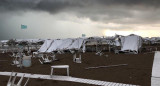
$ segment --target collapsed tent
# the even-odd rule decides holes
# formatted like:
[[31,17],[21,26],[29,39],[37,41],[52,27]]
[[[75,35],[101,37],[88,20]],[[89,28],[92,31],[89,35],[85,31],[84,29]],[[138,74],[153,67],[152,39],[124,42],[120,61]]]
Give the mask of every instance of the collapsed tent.
[[54,40],[54,41],[51,45],[46,52],[49,52],[56,51],[59,45],[60,46],[62,44],[63,40]]
[[82,46],[83,48],[82,49],[84,53],[85,49],[85,43],[86,41],[82,38],[76,38],[78,39],[74,39],[73,43],[67,48],[69,50],[74,49],[75,50],[79,50]]
[[84,46],[85,40],[82,38],[79,38],[75,39],[64,39],[58,40],[60,39],[54,40],[46,40],[39,50],[37,51],[42,52],[47,52],[47,53],[55,51],[71,50],[78,50],[82,47],[83,47],[82,50],[85,51],[85,44]]
[[45,40],[45,42],[44,43],[38,51],[39,52],[46,52],[51,45],[53,41],[54,40]]
[[1,40],[0,42],[2,43],[6,43],[10,40]]
[[33,43],[37,43],[45,40],[41,39],[16,39],[15,38],[16,42],[20,43],[21,42],[26,42]]
[[121,37],[121,51],[136,51],[138,54],[138,50],[141,48],[142,44],[142,38],[140,36],[134,35],[128,35],[130,36]]
[[60,50],[66,50],[67,48],[68,47],[72,44],[74,40],[72,39],[64,39],[61,44],[60,47],[59,45],[57,49]]
[[119,40],[115,40],[115,44],[113,45],[117,46],[120,46],[120,44]]

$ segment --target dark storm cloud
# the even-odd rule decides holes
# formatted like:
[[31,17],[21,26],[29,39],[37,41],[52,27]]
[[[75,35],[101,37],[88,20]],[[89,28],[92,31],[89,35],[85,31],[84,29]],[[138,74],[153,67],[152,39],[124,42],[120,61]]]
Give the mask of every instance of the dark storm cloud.
[[143,23],[149,23],[153,22],[155,23],[159,22],[160,19],[158,14],[160,13],[160,0],[0,0],[0,7],[1,11],[27,11],[25,10],[45,11],[50,13],[53,14],[61,12],[71,13],[74,14],[79,17],[85,17],[89,18],[94,21],[97,21],[106,23],[110,22],[119,23]]
[[[143,26],[139,28],[142,28],[144,25],[145,30],[149,28],[146,28],[151,25],[157,24],[158,26],[156,29],[159,27],[160,19],[160,0],[0,0],[0,39],[19,38],[23,34],[26,34],[21,31],[19,31],[20,27],[18,27],[22,24],[25,24],[31,27],[27,31],[31,29],[29,36],[25,36],[33,38],[35,36],[39,37],[33,33],[42,32],[42,33],[46,31],[47,37],[51,37],[47,33],[54,34],[50,32],[50,28],[53,28],[56,33],[63,32],[61,33],[66,33],[67,31],[65,32],[66,28],[75,28],[79,27],[78,29],[83,32],[87,34],[85,30],[81,30],[81,28],[87,28],[89,34],[93,30],[91,29],[98,28],[94,31],[99,32],[99,28],[106,29],[106,28],[112,30],[118,31],[119,30],[138,30],[136,26]],[[64,28],[60,31],[58,31],[60,29],[58,28]],[[47,30],[43,31],[45,29],[43,28],[48,29],[48,33]],[[36,31],[37,27],[39,30]],[[55,31],[56,29],[57,27],[57,31],[58,32]],[[17,33],[21,33],[21,34],[17,34]],[[76,25],[78,24],[79,26]]]
[[19,10],[41,10],[51,12],[56,12],[63,9],[71,7],[76,7],[81,6],[81,3],[79,1],[69,0],[1,0],[0,7],[10,11],[14,10],[12,11]]
[[158,7],[160,5],[160,1],[158,0],[96,0],[101,4],[110,5],[114,4],[115,5],[128,5],[126,6],[139,5],[149,6]]
[[50,11],[55,11],[63,9],[70,7],[90,7],[91,5],[94,6],[113,6],[120,5],[129,6],[140,5],[148,7],[148,6],[155,7],[155,8],[160,6],[160,0],[0,0],[0,6],[8,9],[8,10],[25,9],[34,9]]

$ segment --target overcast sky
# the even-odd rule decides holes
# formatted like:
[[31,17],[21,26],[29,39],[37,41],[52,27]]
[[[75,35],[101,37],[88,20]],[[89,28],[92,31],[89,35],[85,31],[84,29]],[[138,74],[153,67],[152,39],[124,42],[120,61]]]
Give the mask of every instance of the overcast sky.
[[[9,39],[14,38],[18,39],[27,38],[29,39],[34,38],[54,38],[52,39],[59,38],[70,38],[81,37],[85,33],[87,37],[92,36],[112,36],[116,34],[124,35],[133,34],[142,35],[140,36],[147,37],[160,36],[160,0],[0,0],[0,40],[5,39]],[[21,24],[27,25],[27,29],[23,30],[21,28]]]

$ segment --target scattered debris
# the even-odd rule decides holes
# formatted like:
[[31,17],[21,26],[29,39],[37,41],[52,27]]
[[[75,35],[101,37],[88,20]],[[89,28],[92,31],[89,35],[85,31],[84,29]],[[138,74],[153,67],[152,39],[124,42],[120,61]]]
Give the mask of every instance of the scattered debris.
[[102,51],[101,51],[99,51],[94,54],[101,56],[104,54]]
[[[17,76],[17,73],[14,73],[14,72],[11,73],[8,83],[7,83],[7,86],[23,86],[21,84],[23,79],[24,78],[25,74],[23,74],[23,76],[20,78],[19,82],[17,84],[15,84],[15,81]],[[29,80],[29,78],[27,79],[26,83],[23,85],[26,86]],[[13,79],[12,79],[12,76],[14,76]],[[14,75],[13,74],[14,74]],[[12,79],[12,80],[11,79]]]
[[45,59],[42,55],[41,59],[42,57],[42,62],[39,58],[40,63],[43,64],[47,64],[52,62],[52,60],[49,60],[48,56],[47,57],[47,54]]
[[77,59],[76,52],[73,56],[73,62],[80,63],[82,63],[81,59],[81,55],[80,53],[78,58]]
[[119,65],[115,65],[103,66],[91,67],[84,68],[87,69],[91,69],[104,68],[114,67],[123,66],[127,66],[129,64],[117,64]]

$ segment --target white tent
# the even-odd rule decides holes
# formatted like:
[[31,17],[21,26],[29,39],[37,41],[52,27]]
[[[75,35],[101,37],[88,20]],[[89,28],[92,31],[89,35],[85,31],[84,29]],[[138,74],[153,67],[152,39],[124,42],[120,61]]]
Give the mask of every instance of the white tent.
[[73,39],[64,39],[60,40],[54,40],[54,41],[50,47],[46,52],[49,52],[61,50],[65,50],[73,43]]
[[45,40],[45,42],[44,43],[38,51],[41,52],[46,52],[51,45],[54,40]]
[[83,45],[83,49],[81,50],[85,51],[85,45],[84,44],[85,42],[83,38],[78,38],[73,40],[75,41],[66,49],[70,49],[79,50]]
[[128,35],[130,36],[121,37],[121,45],[122,43],[121,47],[121,51],[126,51],[127,50],[132,51],[136,51],[138,53],[139,48],[141,48],[142,44],[142,38],[140,36],[134,35]]
[[85,42],[84,38],[78,38],[76,39],[67,39],[53,40],[46,40],[39,50],[37,51],[42,52],[48,52],[49,53],[50,52],[62,50],[79,50],[82,46],[83,53],[85,51],[85,47],[84,42]]
[[54,41],[51,45],[46,52],[50,52],[55,51],[59,48],[58,47],[62,45],[63,41],[64,40],[54,40]]
[[59,46],[58,47],[57,49],[60,50],[65,50],[72,44],[74,40],[72,39],[65,39],[61,42],[63,43]]
[[6,43],[10,40],[1,40],[0,42],[2,43]]
[[115,46],[120,46],[120,42],[117,40],[115,40]]

